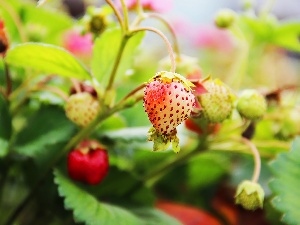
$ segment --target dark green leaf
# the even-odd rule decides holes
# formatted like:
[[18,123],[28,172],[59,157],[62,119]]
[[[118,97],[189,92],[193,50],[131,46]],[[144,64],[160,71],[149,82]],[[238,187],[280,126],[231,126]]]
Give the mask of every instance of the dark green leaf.
[[74,219],[78,222],[82,222],[88,225],[117,225],[141,225],[142,221],[130,212],[122,208],[109,204],[101,203],[93,196],[80,188],[67,178],[59,171],[55,170],[54,172],[55,176],[55,182],[58,186],[59,195],[64,197],[65,208],[68,209],[73,210]]
[[271,162],[271,170],[275,177],[275,179],[270,182],[270,187],[273,192],[275,196],[272,202],[276,209],[283,213],[282,220],[290,225],[299,224],[300,218],[299,210],[300,206],[300,203],[297,196],[300,196],[300,188],[299,190],[300,182],[299,178],[300,176],[300,139],[299,137],[294,140],[290,152],[280,154],[275,161]]
[[[92,67],[92,72],[95,76],[102,84],[106,84],[109,78],[110,73],[114,65],[118,51],[122,41],[122,34],[120,29],[113,28],[115,29],[109,29],[104,32],[95,42],[93,54]],[[141,32],[132,37],[125,43],[126,45],[120,62],[118,68],[117,72],[117,76],[124,75],[126,71],[130,68],[134,57],[134,53],[136,49],[139,45],[145,33]]]
[[28,119],[28,123],[26,127],[18,133],[16,137],[14,149],[21,154],[34,157],[35,155],[39,154],[47,148],[47,146],[53,145],[69,140],[75,130],[75,126],[67,119],[63,110],[57,107],[53,106],[44,106],[30,118]]
[[8,146],[9,140],[11,136],[12,128],[11,120],[11,116],[9,112],[9,106],[8,102],[4,99],[2,95],[0,95],[0,158],[4,156],[5,156],[8,151]]
[[12,48],[8,51],[5,59],[8,64],[19,67],[30,68],[46,73],[51,74],[57,74],[66,77],[82,79],[90,79],[90,75],[86,68],[72,55],[68,52],[62,48],[53,45],[38,43],[26,43],[24,44],[20,44]]
[[224,157],[224,155],[219,154],[215,152],[206,152],[194,158],[193,159],[188,165],[188,174],[189,174],[188,178],[188,183],[191,188],[196,189],[200,189],[204,187],[208,186],[216,182],[225,174],[229,171],[229,167],[230,163],[228,158]]

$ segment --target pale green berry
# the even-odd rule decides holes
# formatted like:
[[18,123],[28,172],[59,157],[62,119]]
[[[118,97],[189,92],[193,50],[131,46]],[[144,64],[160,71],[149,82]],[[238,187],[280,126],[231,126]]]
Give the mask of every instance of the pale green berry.
[[234,101],[234,96],[229,88],[223,83],[217,79],[213,80],[209,79],[203,83],[204,86],[207,92],[202,94],[197,97],[202,109],[201,112],[201,116],[205,118],[208,121],[212,123],[217,123],[221,122],[230,117],[234,107],[233,103]]
[[217,27],[222,28],[227,28],[231,26],[234,22],[236,18],[236,14],[233,10],[229,9],[223,9],[219,11],[215,17],[215,23]]
[[265,113],[267,108],[267,104],[265,99],[264,96],[257,91],[253,89],[249,89],[243,91],[237,102],[237,109],[240,114],[241,115],[245,118],[248,119],[253,120],[261,118]]
[[238,204],[242,205],[244,209],[251,210],[255,210],[259,208],[263,208],[264,194],[264,192],[262,188],[258,183],[247,180],[246,180],[239,184],[239,185],[236,192],[235,199],[235,203]]
[[89,93],[85,92],[80,92],[82,93],[77,93],[70,96],[66,103],[65,108],[66,115],[71,121],[80,126],[84,127],[88,125],[89,123],[95,119],[100,109],[100,105],[97,99],[94,97]]

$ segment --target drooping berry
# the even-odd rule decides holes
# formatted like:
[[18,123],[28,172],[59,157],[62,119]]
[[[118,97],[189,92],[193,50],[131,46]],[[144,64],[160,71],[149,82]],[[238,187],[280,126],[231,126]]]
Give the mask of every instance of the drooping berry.
[[144,93],[144,107],[149,119],[153,126],[149,131],[149,140],[154,141],[154,151],[165,150],[172,142],[172,147],[175,152],[179,152],[179,140],[176,135],[177,131],[176,128],[178,125],[189,117],[195,104],[195,97],[192,92],[191,87],[195,85],[180,75],[175,73],[163,71],[156,74],[147,84]]
[[[144,102],[144,106],[145,110],[148,115],[149,119],[153,126],[159,133],[163,135],[167,135],[173,132],[180,123],[187,119],[190,115],[192,110],[195,103],[195,97],[192,92],[192,90],[188,87],[179,79],[173,74],[169,72],[160,72],[152,81],[148,83],[145,89]],[[170,78],[164,76],[171,76],[171,80]]]
[[109,168],[109,160],[107,152],[105,149],[98,147],[94,149],[86,147],[87,148],[79,148],[72,151],[68,154],[67,163],[67,167],[69,176],[73,179],[87,184],[94,185],[98,184],[104,179],[108,172]]
[[197,98],[202,108],[201,115],[208,121],[212,123],[218,123],[223,121],[229,117],[231,115],[233,108],[234,97],[230,89],[218,79],[212,80],[213,79],[208,79],[203,82],[203,84],[207,92],[197,96]]
[[236,192],[235,199],[236,204],[238,204],[242,205],[245,209],[250,210],[255,210],[258,208],[263,208],[264,194],[264,192],[262,188],[258,183],[247,180],[246,180],[239,184],[239,185]]
[[76,124],[83,127],[88,125],[90,122],[94,120],[98,113],[100,109],[100,105],[97,99],[90,94],[90,93],[85,92],[82,92],[71,95],[67,101],[65,106],[66,116],[72,121]]
[[237,109],[240,114],[247,119],[253,120],[258,119],[262,117],[266,111],[267,107],[267,104],[265,99],[264,96],[257,91],[255,90],[250,89],[248,90],[244,90],[238,100],[237,105]]

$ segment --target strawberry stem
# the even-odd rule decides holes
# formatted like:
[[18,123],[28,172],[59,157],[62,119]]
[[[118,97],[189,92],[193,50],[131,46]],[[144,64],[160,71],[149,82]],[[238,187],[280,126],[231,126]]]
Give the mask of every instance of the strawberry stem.
[[254,159],[254,170],[252,178],[252,182],[256,182],[257,183],[259,178],[261,167],[261,161],[259,152],[255,145],[250,140],[246,138],[241,138],[242,142],[247,145],[250,149],[253,155]]
[[119,63],[120,63],[122,57],[126,44],[130,37],[131,36],[125,35],[123,35],[119,48],[116,58],[114,63],[113,68],[111,72],[108,84],[106,88],[106,90],[104,96],[106,96],[105,94],[112,88],[116,75]]
[[166,45],[168,52],[170,58],[171,64],[170,72],[175,73],[176,67],[175,55],[173,50],[172,46],[166,36],[159,30],[155,28],[151,27],[138,27],[140,28],[136,28],[132,30],[131,29],[131,33],[134,33],[142,31],[150,31],[155,33],[159,35],[164,41]]
[[119,23],[122,28],[122,30],[125,30],[125,24],[124,24],[122,16],[115,5],[111,0],[106,0],[107,4],[111,6],[110,7],[113,9],[115,16],[116,16]]
[[158,20],[164,24],[166,26],[170,33],[173,41],[173,45],[174,51],[176,54],[177,60],[180,60],[180,52],[178,40],[174,30],[170,24],[162,17],[158,14],[154,13],[148,13],[147,12],[146,17],[150,18],[154,18]]

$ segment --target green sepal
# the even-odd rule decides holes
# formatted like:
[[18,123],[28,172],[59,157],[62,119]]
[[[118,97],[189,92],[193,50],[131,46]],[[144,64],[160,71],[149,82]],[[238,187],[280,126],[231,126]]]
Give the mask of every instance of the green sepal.
[[158,132],[157,131],[154,127],[151,127],[148,132],[148,140],[154,142],[153,147],[153,151],[162,151],[167,150],[170,145],[171,144],[172,144],[172,148],[175,153],[178,153],[180,150],[179,142],[179,138],[176,135],[177,131],[176,130],[170,134],[166,135],[163,135]]

